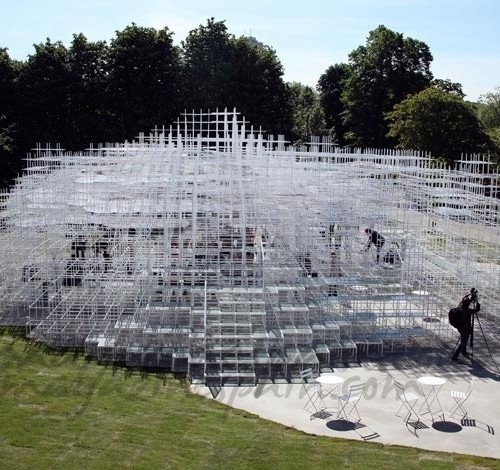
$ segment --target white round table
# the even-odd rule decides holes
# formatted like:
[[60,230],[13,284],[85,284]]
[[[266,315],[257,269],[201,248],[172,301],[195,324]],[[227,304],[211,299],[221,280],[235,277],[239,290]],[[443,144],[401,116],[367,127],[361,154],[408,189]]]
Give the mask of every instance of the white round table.
[[334,374],[323,374],[318,377],[314,380],[320,385],[319,395],[323,410],[324,409],[333,407],[327,407],[324,401],[325,398],[330,398],[337,402],[341,385],[344,381],[344,378]]
[[417,379],[424,397],[424,401],[420,407],[419,412],[425,407],[425,411],[421,414],[429,414],[434,422],[434,415],[439,414],[444,419],[443,409],[439,400],[439,391],[446,382],[446,379],[434,376],[424,376]]
[[434,387],[439,386],[443,386],[446,382],[447,381],[443,378],[434,376],[424,376],[417,379],[417,382],[423,385],[426,385]]
[[344,378],[334,374],[322,374],[314,380],[322,385],[338,385],[344,382]]

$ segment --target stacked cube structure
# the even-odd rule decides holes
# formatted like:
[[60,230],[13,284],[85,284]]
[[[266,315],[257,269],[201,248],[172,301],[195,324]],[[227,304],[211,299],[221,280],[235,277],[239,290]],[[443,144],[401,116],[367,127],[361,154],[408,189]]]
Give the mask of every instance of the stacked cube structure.
[[[0,323],[25,327],[28,336],[56,348],[84,348],[85,354],[102,362],[186,373],[192,382],[210,384],[254,384],[267,379],[295,379],[304,368],[318,369],[402,350],[435,346],[452,335],[446,313],[473,287],[478,288],[485,328],[497,326],[500,301],[500,226],[497,167],[482,156],[465,156],[452,168],[440,167],[425,153],[336,148],[328,138],[315,138],[300,148],[251,126],[236,110],[184,113],[175,124],[141,135],[133,142],[101,146],[70,154],[59,148],[39,147],[27,160],[26,170],[11,189],[1,195],[0,228]],[[378,231],[386,239],[377,263],[375,246],[367,250],[366,227]]]

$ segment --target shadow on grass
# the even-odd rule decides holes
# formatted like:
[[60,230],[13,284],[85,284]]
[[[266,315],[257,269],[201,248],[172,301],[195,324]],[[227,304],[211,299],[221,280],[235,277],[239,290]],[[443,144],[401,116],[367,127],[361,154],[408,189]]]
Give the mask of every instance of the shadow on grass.
[[38,342],[34,342],[35,346],[40,345],[44,353],[51,356],[72,357],[74,361],[78,360],[81,358],[85,358],[84,352],[83,348],[75,348],[59,347],[37,343]]
[[[163,368],[156,368],[132,367],[128,366],[124,363],[97,363],[107,370],[111,369],[113,377],[114,376],[122,374],[125,379],[130,379],[138,376],[143,381],[147,381],[151,379],[161,380],[164,385],[166,384],[168,379],[172,378],[181,384],[188,383],[188,381],[186,373],[175,373]],[[90,360],[95,361],[95,359],[91,359]]]
[[27,342],[31,341],[26,336],[25,328],[17,326],[2,326],[0,329],[0,336],[6,336],[11,338],[13,342],[18,341],[22,341]]
[[150,367],[134,367],[128,366],[123,362],[99,362],[96,358],[85,355],[84,347],[66,347],[50,345],[27,337],[24,327],[5,326],[0,328],[0,336],[5,336],[11,338],[13,342],[19,341],[24,343],[24,352],[37,351],[50,356],[72,357],[75,361],[83,358],[88,362],[94,362],[105,369],[112,369],[114,375],[121,371],[125,377],[139,376],[144,380],[153,377],[163,379],[170,376],[182,383],[188,380],[186,372],[172,372],[166,368]]
[[49,356],[73,356],[74,361],[84,356],[83,348],[55,347],[28,337],[26,335],[24,327],[14,327],[4,327],[0,328],[0,336],[6,336],[10,338],[13,344],[17,342],[24,344],[24,352],[27,353],[34,351],[40,352]]

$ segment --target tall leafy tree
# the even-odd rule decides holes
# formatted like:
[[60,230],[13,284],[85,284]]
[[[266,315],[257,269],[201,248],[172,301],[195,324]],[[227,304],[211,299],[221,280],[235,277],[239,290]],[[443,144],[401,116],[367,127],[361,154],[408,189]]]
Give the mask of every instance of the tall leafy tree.
[[498,87],[493,91],[481,96],[479,101],[478,112],[478,116],[485,129],[497,148],[497,153],[500,153],[500,87]]
[[69,97],[70,71],[68,59],[68,50],[60,41],[52,42],[48,37],[46,42],[35,45],[35,53],[29,56],[27,61],[21,69],[18,84],[19,105],[18,110],[18,120],[22,124],[19,129],[20,139],[26,150],[38,143],[61,143],[64,147],[70,142],[72,133],[69,105]]
[[109,74],[108,80],[109,86],[110,112],[114,115],[117,139],[132,139],[141,131],[147,132],[156,125],[170,124],[179,113],[181,104],[179,100],[180,74],[181,73],[179,51],[173,43],[173,33],[166,27],[160,30],[142,27],[133,24],[116,33],[116,37],[111,41],[108,60]]
[[435,78],[431,81],[431,85],[448,93],[454,94],[463,99],[465,95],[462,89],[462,85],[457,82],[453,82],[448,79],[441,79]]
[[14,115],[14,109],[16,104],[15,87],[15,81],[17,77],[18,68],[18,64],[11,59],[6,49],[0,47],[0,187],[7,186],[19,170],[20,164],[19,159],[15,158],[17,150],[16,131],[16,121]]
[[114,123],[110,109],[111,102],[106,91],[108,82],[107,65],[108,48],[105,41],[89,42],[83,34],[75,34],[68,52],[68,60],[70,71],[69,80],[69,101],[70,117],[73,133],[70,145],[72,149],[80,149],[92,142],[96,143],[117,140],[113,133]]
[[389,125],[389,135],[395,139],[399,148],[430,151],[434,158],[444,158],[450,163],[459,158],[462,153],[483,153],[492,149],[491,142],[483,130],[472,106],[454,94],[446,92],[436,87],[429,87],[395,105],[394,110],[387,115],[387,121]]
[[343,116],[345,108],[342,98],[342,94],[344,87],[344,82],[350,74],[350,67],[346,64],[335,64],[327,69],[325,73],[320,76],[317,86],[321,97],[321,103],[324,115],[326,127],[329,133],[335,140],[337,144],[343,146],[345,143],[344,134],[347,132],[343,122]]
[[201,25],[197,28],[189,32],[187,38],[181,42],[183,58],[185,87],[184,102],[187,109],[201,108],[208,109],[223,108],[231,105],[228,101],[226,94],[231,70],[232,52],[230,40],[233,36],[229,34],[224,21],[217,21],[213,18],[209,18],[206,25]]
[[235,107],[253,123],[272,133],[282,133],[288,136],[291,132],[292,126],[292,111],[290,103],[290,89],[283,79],[283,69],[282,65],[273,49],[260,43],[253,38],[246,37],[230,38],[230,65],[227,77],[220,84],[223,94],[220,98],[230,109]]
[[410,95],[418,92],[429,86],[432,78],[430,67],[432,56],[426,43],[410,38],[404,38],[402,34],[392,31],[384,26],[380,26],[369,33],[366,45],[359,47],[350,53],[349,58],[350,72],[344,82],[342,98],[345,107],[344,114],[345,135],[347,143],[366,147],[390,147],[392,143],[387,134],[387,126],[384,116],[394,105]]
[[500,128],[500,87],[497,87],[494,91],[485,94],[481,96],[479,101],[480,105],[479,110],[479,117],[481,121],[487,130],[490,130],[496,128]]
[[291,128],[291,111],[289,103],[290,92],[282,77],[283,68],[274,50],[252,38],[244,37],[236,38],[228,32],[225,23],[209,18],[206,23],[191,31],[182,43],[185,84],[184,102],[187,109],[231,109],[235,107],[253,124],[262,126],[266,131],[287,133]]
[[10,116],[12,113],[15,100],[14,95],[14,82],[16,78],[16,65],[9,55],[7,49],[3,48],[0,48],[0,115]]
[[291,105],[293,112],[293,137],[296,139],[305,140],[312,135],[325,135],[325,122],[323,112],[320,101],[319,93],[315,91],[312,87],[301,84],[294,81],[290,86],[291,92]]

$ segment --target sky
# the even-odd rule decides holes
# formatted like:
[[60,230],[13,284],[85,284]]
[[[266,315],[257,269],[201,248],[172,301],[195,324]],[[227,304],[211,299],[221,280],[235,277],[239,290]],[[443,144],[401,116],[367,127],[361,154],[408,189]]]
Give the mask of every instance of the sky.
[[225,21],[229,34],[251,36],[274,49],[284,68],[286,82],[300,82],[314,87],[320,77],[330,65],[348,62],[348,54],[360,45],[365,45],[368,33],[380,25],[427,44],[434,58],[431,69],[435,77],[461,83],[467,100],[476,101],[482,95],[500,87],[500,0],[255,0],[250,1],[230,0],[0,0],[0,47],[7,48],[11,58],[21,60],[34,53],[33,44],[44,42],[46,38],[70,45],[73,34],[82,33],[90,40],[111,40],[115,34],[133,22],[138,25],[160,29],[166,26],[174,33],[174,42],[178,44],[187,37],[189,31],[206,24],[207,19],[213,17],[218,21]]

